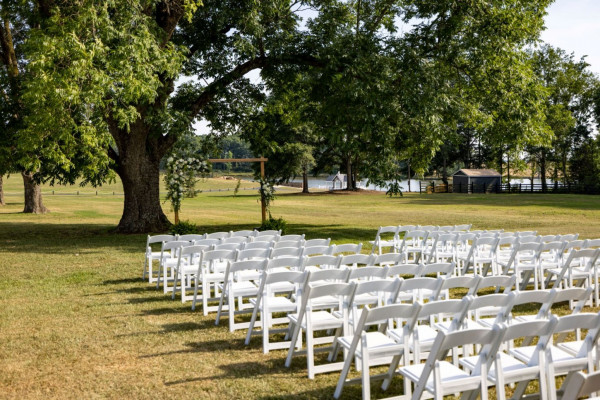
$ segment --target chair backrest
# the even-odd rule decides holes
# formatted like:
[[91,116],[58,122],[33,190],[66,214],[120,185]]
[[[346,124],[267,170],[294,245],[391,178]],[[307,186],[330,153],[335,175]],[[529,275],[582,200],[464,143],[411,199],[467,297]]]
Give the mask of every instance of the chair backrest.
[[344,266],[349,267],[353,267],[355,268],[362,265],[363,266],[373,265],[373,260],[375,257],[374,255],[358,254],[353,254],[351,255],[341,256],[338,266],[338,268]]
[[304,241],[304,245],[305,247],[322,246],[329,246],[332,239],[328,238],[326,239],[312,239],[306,240]]
[[324,269],[338,269],[339,263],[341,256],[336,257],[331,255],[319,255],[315,256],[304,257],[302,269],[306,269],[306,267],[318,267]]
[[591,297],[594,288],[590,286],[586,288],[574,287],[576,288],[562,288],[558,290],[554,289],[556,292],[552,300],[552,306],[559,303],[568,301],[576,303],[574,309],[573,307],[572,314],[580,312]]
[[373,264],[371,265],[390,266],[400,264],[402,261],[402,254],[398,253],[385,253],[380,255],[376,255],[371,262]]
[[503,293],[508,293],[514,290],[516,282],[516,275],[496,275],[494,276],[487,276],[480,279],[475,293],[479,293],[481,289],[482,290],[488,288],[494,288],[496,292],[500,292],[501,289]]
[[399,226],[380,226],[376,234],[376,241],[380,239],[382,235],[388,234],[392,234],[393,235],[393,239],[397,239],[398,232]]
[[516,232],[517,236],[521,237],[528,236],[535,236],[537,235],[537,231],[520,231]]
[[[426,321],[431,324],[438,322],[450,315],[452,319],[450,330],[457,330],[462,324],[467,315],[469,305],[472,301],[472,297],[468,296],[461,299],[453,299],[437,301],[431,301],[422,305],[417,318],[420,321]],[[401,286],[404,285],[405,280]]]
[[440,226],[438,227],[438,231],[443,232],[451,232],[455,231],[455,226],[449,225],[447,226]]
[[453,274],[455,269],[455,265],[454,261],[449,263],[436,263],[423,265],[423,266],[420,272],[420,276],[426,276],[434,274],[438,277],[442,277],[444,278],[448,277]]
[[243,243],[223,243],[215,245],[214,248],[216,250],[239,250],[243,248],[245,243],[241,242]]
[[504,238],[513,237],[517,237],[517,234],[514,232],[503,232],[499,234],[499,238],[501,239]]
[[230,232],[212,232],[214,233],[210,233],[206,234],[205,239],[223,239],[229,237]]
[[172,257],[177,257],[179,249],[185,246],[189,246],[192,244],[188,241],[171,241],[169,242],[163,242],[161,248],[161,258]]
[[349,243],[344,243],[346,244],[334,245],[331,255],[339,255],[343,253],[349,253],[358,254],[361,252],[362,248],[362,243],[355,244]]
[[236,261],[239,261],[253,259],[268,259],[270,253],[270,249],[259,248],[253,249],[248,249],[244,248],[243,250],[238,250],[236,258]]
[[302,255],[302,250],[304,250],[300,247],[285,247],[281,248],[273,248],[269,256],[270,258],[287,257],[301,257]]
[[290,241],[303,242],[304,240],[304,234],[290,234],[286,235],[280,236],[279,241]]
[[417,226],[413,225],[399,225],[398,228],[397,233],[398,231],[398,235],[403,234],[410,231],[417,229]]
[[304,288],[301,311],[300,311],[298,319],[302,320],[303,315],[302,311],[308,311],[311,307],[311,301],[323,297],[337,297],[338,299],[340,310],[346,313],[349,311],[348,302],[355,288],[355,284],[353,283],[340,282],[334,283],[328,283],[315,286],[308,282]]
[[278,241],[279,237],[278,235],[261,235],[259,236],[253,237],[252,240],[254,242],[267,242],[272,244],[273,243],[277,241]]
[[256,230],[241,230],[239,231],[231,231],[230,233],[230,237],[245,237],[247,238],[256,236],[257,232]]
[[600,332],[600,314],[592,313],[578,313],[559,317],[557,322],[553,330],[552,334],[560,334],[566,332],[575,331],[579,329],[587,329],[588,331],[577,353],[576,357],[580,358],[585,357],[589,354],[596,345]]
[[310,271],[307,280],[307,284],[311,282],[322,282],[326,281],[331,282],[348,282],[348,277],[350,273],[350,269],[345,268],[343,269],[326,269],[322,270]]
[[219,244],[220,243],[220,239],[200,239],[202,240],[198,240],[194,241],[194,245],[195,245],[214,246]]
[[146,246],[147,248],[150,244],[157,243],[167,242],[176,240],[176,236],[174,235],[156,235],[152,236],[148,235],[147,238],[147,242]]
[[516,298],[515,291],[507,294],[492,294],[484,296],[474,296],[468,307],[468,311],[472,314],[474,319],[478,319],[488,315],[490,310],[496,317],[494,323],[502,323],[508,321],[514,302],[515,296]]
[[281,234],[281,230],[267,230],[263,231],[257,231],[255,235],[255,237],[270,236],[280,236]]
[[584,241],[583,248],[590,249],[590,248],[597,249],[595,248],[600,248],[600,239],[588,239]]
[[577,240],[579,236],[578,232],[574,234],[557,235],[560,237],[558,240],[565,241],[570,241]]
[[275,242],[273,246],[274,249],[285,248],[302,248],[303,246],[302,241],[288,240],[280,240],[276,242]]
[[443,280],[442,284],[441,291],[447,291],[451,289],[466,289],[466,293],[461,293],[462,297],[469,295],[475,295],[477,288],[482,277],[478,275],[472,276],[459,276],[449,277]]
[[472,224],[463,224],[461,225],[455,225],[454,227],[454,231],[459,232],[466,232],[470,230],[472,226]]
[[208,251],[210,248],[210,246],[198,245],[190,245],[192,246],[188,246],[182,247],[179,253],[180,258],[185,257],[191,255],[199,255],[204,251]]
[[422,268],[422,264],[397,264],[399,265],[387,266],[387,277],[404,277],[411,276],[416,277],[420,276]]
[[231,261],[235,260],[236,254],[237,256],[237,251],[235,250],[219,249],[221,250],[211,250],[203,252],[201,262],[203,263],[207,263],[220,260],[227,260]]
[[221,243],[219,244],[240,244],[245,243],[250,241],[250,238],[242,236],[239,236],[235,237],[229,237],[221,239]]
[[573,400],[588,396],[595,392],[600,391],[600,371],[593,372],[588,374],[579,371],[572,374],[568,382],[565,382],[563,393],[561,400]]
[[419,230],[427,232],[437,231],[438,230],[438,226],[431,225],[427,225],[423,226],[422,225],[418,225],[416,229]]
[[[239,272],[246,271],[257,271],[261,273],[265,270],[268,261],[266,259],[262,260],[255,260],[233,261],[228,262],[225,272],[224,282],[236,280],[243,279],[249,275],[239,274]],[[246,280],[254,279],[254,277],[250,278],[246,278]]]
[[540,236],[536,236],[530,235],[532,236],[518,236],[518,241],[520,244],[531,243],[540,243],[541,238]]
[[349,281],[361,281],[379,279],[385,279],[387,271],[385,267],[373,266],[365,266],[367,267],[355,268],[350,269]]
[[499,237],[499,233],[495,232],[489,232],[485,231],[487,232],[482,232],[478,234],[478,238],[490,238],[495,239]]
[[191,242],[204,239],[206,235],[202,234],[185,234],[187,235],[182,235],[178,236],[177,240],[184,241],[189,241]]
[[400,289],[400,293],[408,294],[412,297],[412,301],[418,300],[422,301],[425,300],[422,291],[428,291],[428,301],[434,301],[438,299],[442,287],[443,279],[439,278],[419,277],[409,279],[404,279]]
[[246,242],[244,245],[243,250],[258,249],[271,249],[272,245],[276,242],[262,241],[254,241],[252,242]]
[[291,270],[302,271],[302,266],[304,261],[302,257],[281,257],[273,259],[269,259],[266,269],[272,271],[276,269],[280,270],[284,268]]
[[308,247],[305,246],[302,253],[303,256],[322,255],[330,255],[333,249],[333,246],[325,245],[316,245]]
[[531,290],[515,292],[511,292],[516,295],[512,305],[513,309],[521,305],[526,305],[527,307],[526,313],[530,315],[536,312],[536,319],[544,319],[548,318],[554,296],[556,295],[556,290]]
[[394,304],[396,300],[401,283],[401,279],[390,280],[380,279],[367,281],[357,282],[352,296],[349,300],[349,305],[353,310],[354,318],[358,318],[357,311],[359,306],[365,305],[364,300],[359,296],[367,294],[376,294],[377,298],[373,302],[369,301],[369,305],[374,307],[390,304]]
[[560,235],[544,235],[540,236],[540,242],[543,243],[553,242],[557,240],[559,240]]

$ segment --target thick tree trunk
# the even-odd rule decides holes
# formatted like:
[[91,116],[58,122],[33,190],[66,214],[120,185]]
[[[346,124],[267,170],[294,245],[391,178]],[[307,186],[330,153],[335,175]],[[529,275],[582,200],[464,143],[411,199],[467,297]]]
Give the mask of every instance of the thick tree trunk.
[[563,177],[562,175],[563,184],[567,184],[568,181],[567,176],[567,152],[563,150],[561,164],[562,173]]
[[4,206],[5,204],[3,188],[3,177],[4,176],[0,175],[0,206]]
[[129,233],[164,232],[171,224],[161,208],[159,193],[159,167],[160,157],[154,157],[146,152],[146,147],[144,141],[136,147],[131,139],[129,146],[121,151],[117,171],[122,181],[124,193],[124,207],[122,217],[117,228],[117,232]]
[[40,185],[36,183],[33,178],[33,174],[31,173],[22,172],[23,181],[24,185],[24,201],[25,203],[23,213],[28,213],[43,214],[48,212],[49,210],[43,205],[41,189]]
[[346,190],[352,190],[352,166],[351,159],[349,156],[346,161],[346,177],[347,185]]
[[303,188],[302,193],[309,193],[308,180],[308,175],[306,169],[303,169]]
[[546,192],[547,190],[547,186],[546,177],[547,173],[546,168],[546,154],[544,150],[542,150],[541,153],[540,164],[539,162],[540,170],[540,176],[542,187],[542,192]]

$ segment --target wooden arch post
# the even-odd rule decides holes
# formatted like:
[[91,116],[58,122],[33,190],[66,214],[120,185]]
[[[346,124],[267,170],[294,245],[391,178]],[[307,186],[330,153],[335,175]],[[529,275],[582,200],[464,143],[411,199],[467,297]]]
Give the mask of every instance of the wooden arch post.
[[[265,174],[265,170],[264,163],[268,161],[268,158],[261,157],[259,158],[242,158],[238,159],[234,158],[230,159],[209,159],[208,161],[212,163],[217,163],[238,162],[260,162],[261,179],[264,180]],[[264,200],[264,198],[261,194],[261,208],[262,222],[264,223],[266,220],[266,206]]]

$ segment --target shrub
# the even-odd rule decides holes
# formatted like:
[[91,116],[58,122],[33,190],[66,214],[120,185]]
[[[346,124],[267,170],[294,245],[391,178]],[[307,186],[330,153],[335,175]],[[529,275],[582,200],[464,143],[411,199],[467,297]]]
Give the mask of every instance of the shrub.
[[386,193],[389,197],[398,196],[403,197],[403,194],[400,185],[398,181],[394,181],[392,182],[391,182],[387,185],[388,189]]
[[189,234],[195,234],[199,233],[199,229],[197,225],[191,222],[187,221],[180,221],[179,223],[171,225],[170,232],[170,233],[174,235],[176,234],[180,235]]
[[276,219],[272,217],[272,216],[269,212],[269,217],[259,228],[260,231],[269,230],[281,230],[281,234],[285,236],[287,229],[287,221],[286,221],[282,218],[281,217]]

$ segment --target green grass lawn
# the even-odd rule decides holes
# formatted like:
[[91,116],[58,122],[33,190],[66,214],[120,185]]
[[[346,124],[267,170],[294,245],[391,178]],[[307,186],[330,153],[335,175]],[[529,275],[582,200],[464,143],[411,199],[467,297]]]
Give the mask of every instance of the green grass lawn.
[[[44,187],[44,202],[52,213],[45,215],[23,215],[20,177],[15,175],[6,180],[7,205],[0,209],[0,398],[331,398],[339,373],[320,375],[313,381],[306,379],[305,358],[297,357],[290,370],[283,367],[285,352],[275,351],[263,356],[258,335],[249,347],[243,346],[244,331],[228,332],[225,319],[221,326],[214,326],[214,314],[204,317],[201,312],[190,311],[190,305],[171,300],[141,280],[145,235],[117,235],[112,233],[122,212],[122,189],[118,183],[101,188],[97,197],[93,188],[65,187]],[[432,224],[439,225],[471,223],[475,229],[536,230],[541,234],[579,232],[582,238],[600,237],[600,197],[571,195],[410,195],[392,200],[381,193],[339,194],[320,193],[303,195],[294,190],[286,190],[279,193],[272,208],[273,217],[284,217],[289,223],[290,233],[306,233],[307,238],[331,237],[335,243],[371,241],[379,225],[402,224]],[[236,181],[209,180],[201,184],[202,188],[231,189],[219,192],[205,192],[184,201],[181,216],[201,226],[204,232],[250,228],[260,225],[260,207],[255,190],[242,191],[234,198],[232,191]],[[344,398],[360,397],[360,386],[344,388]],[[400,380],[385,395],[401,390]],[[384,396],[373,384],[373,396]],[[80,196],[58,193],[74,193],[79,189]],[[173,218],[166,203],[163,208]]]

